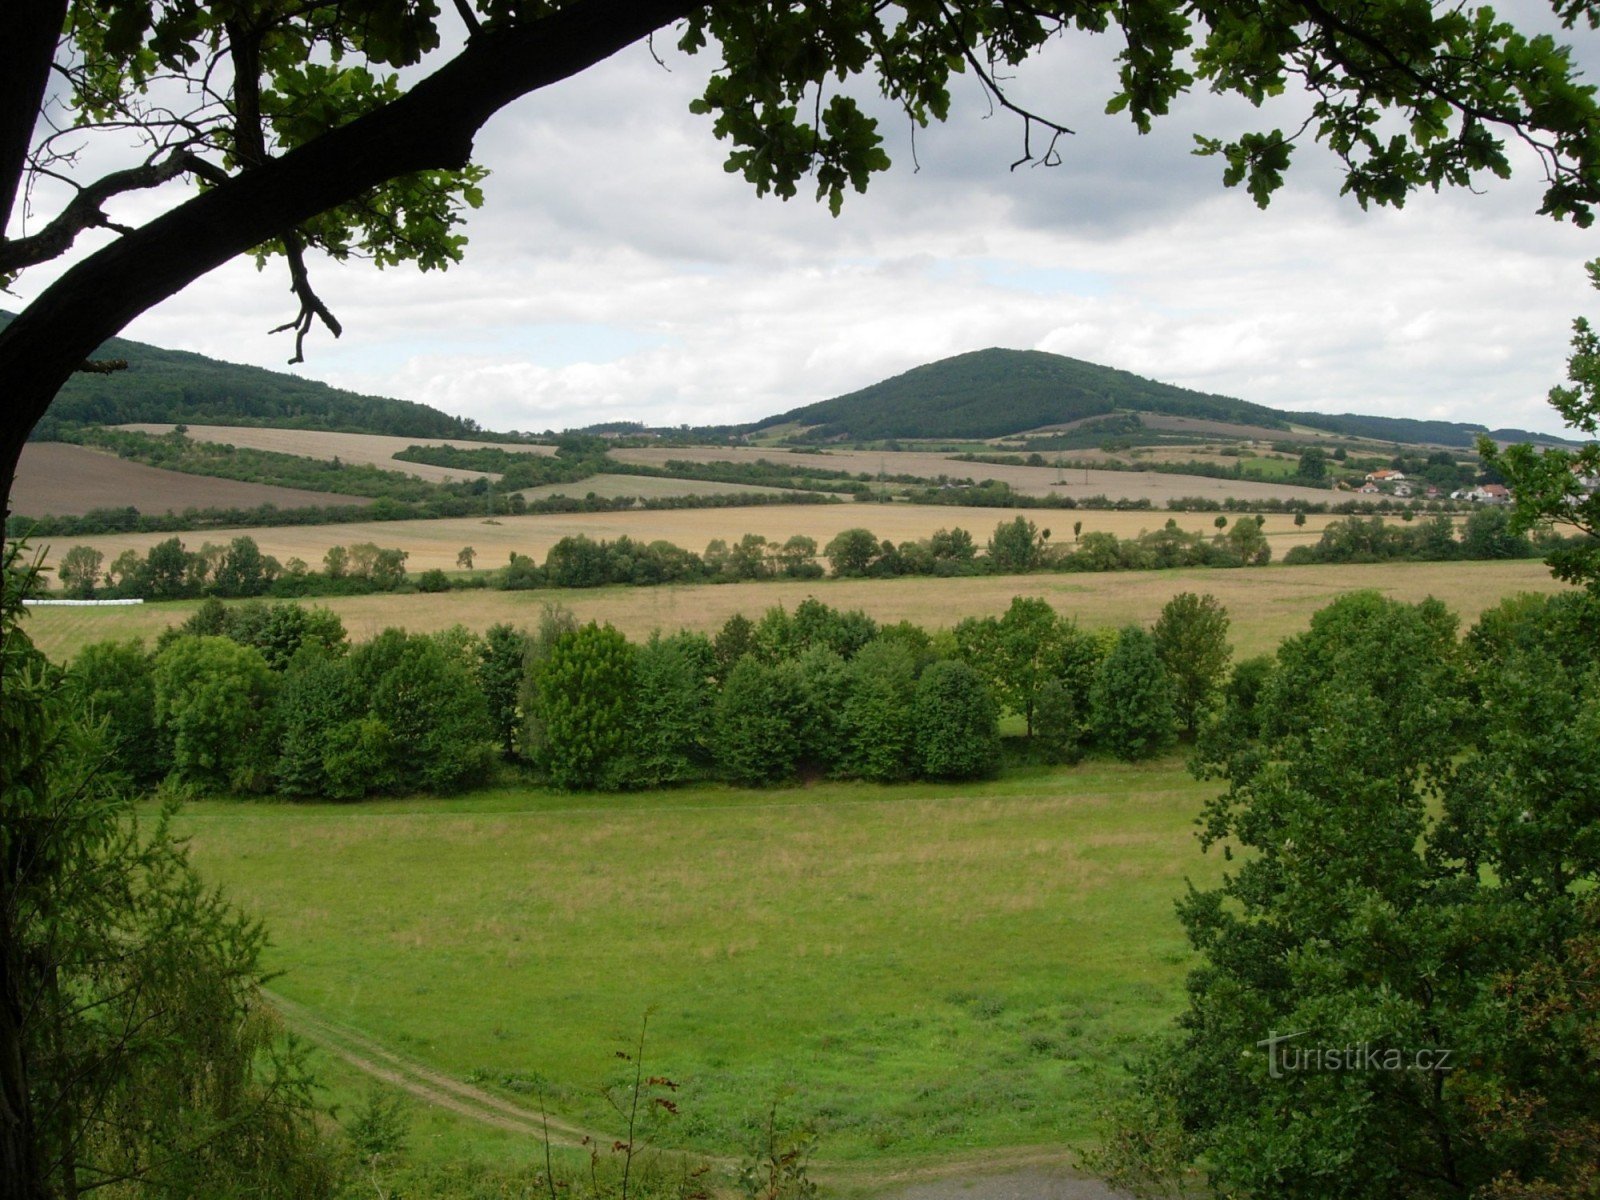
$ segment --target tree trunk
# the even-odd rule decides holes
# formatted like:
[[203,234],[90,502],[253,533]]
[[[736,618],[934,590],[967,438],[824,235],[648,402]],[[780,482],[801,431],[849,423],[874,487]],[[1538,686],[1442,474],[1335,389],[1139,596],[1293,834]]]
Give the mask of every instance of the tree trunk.
[[[461,53],[398,100],[198,196],[84,259],[61,276],[0,334],[0,513],[9,518],[11,492],[23,444],[65,381],[99,346],[139,315],[221,264],[396,176],[426,169],[465,167],[477,131],[495,112],[517,98],[580,72],[696,9],[689,0],[579,0],[540,19],[475,34]],[[66,0],[15,0],[0,38],[0,190],[0,208],[10,212],[64,16]],[[17,935],[10,911],[0,912],[0,1200],[39,1200],[47,1194],[32,1136]],[[10,864],[0,863],[0,906],[12,900]]]

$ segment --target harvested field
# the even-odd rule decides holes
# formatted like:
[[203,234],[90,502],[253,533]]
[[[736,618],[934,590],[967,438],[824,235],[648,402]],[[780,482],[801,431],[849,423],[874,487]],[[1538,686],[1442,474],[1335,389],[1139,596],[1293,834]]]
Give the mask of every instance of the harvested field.
[[695,495],[702,496],[745,493],[778,494],[792,494],[789,489],[757,485],[726,483],[711,481],[666,479],[642,476],[598,474],[576,482],[541,485],[523,490],[519,493],[529,500],[558,496],[581,498],[591,493],[601,498],[634,497],[649,499]]
[[1150,473],[1001,465],[963,461],[939,453],[831,450],[824,454],[796,454],[780,449],[748,447],[650,447],[614,450],[612,456],[621,461],[661,466],[669,460],[752,462],[759,460],[876,475],[881,471],[888,476],[907,474],[930,480],[945,476],[952,478],[991,479],[1007,483],[1019,494],[1034,496],[1056,495],[1078,499],[1102,494],[1112,499],[1148,499],[1157,506],[1179,497],[1299,500],[1326,503],[1335,495],[1328,491],[1252,481]]
[[[195,440],[325,460],[339,459],[344,462],[401,471],[430,482],[483,477],[499,479],[496,473],[465,471],[398,460],[392,456],[414,445],[445,445],[463,448],[499,448],[514,452],[549,455],[554,453],[554,447],[509,443],[487,443],[448,439],[415,438],[275,428],[189,425],[188,436]],[[174,428],[172,424],[141,423],[124,425],[118,428],[158,435],[166,434]]]
[[[643,542],[663,540],[699,553],[714,537],[732,541],[750,531],[780,542],[798,533],[816,538],[820,550],[840,531],[861,526],[896,543],[924,538],[941,529],[963,527],[982,545],[998,524],[1020,515],[1053,532],[1053,543],[1071,542],[1074,524],[1081,522],[1081,532],[1110,532],[1124,538],[1161,527],[1170,517],[1186,530],[1214,533],[1214,514],[1146,511],[1025,510],[928,505],[850,503],[834,505],[800,505],[502,516],[489,520],[477,517],[208,531],[183,535],[186,546],[196,550],[203,541],[224,541],[242,532],[254,538],[264,552],[285,562],[293,556],[316,565],[331,546],[367,542],[408,550],[408,569],[417,572],[435,567],[453,571],[459,549],[471,544],[482,567],[503,566],[512,551],[542,560],[560,538],[579,534],[610,541],[624,535]],[[1316,541],[1331,516],[1310,514],[1304,527],[1295,527],[1289,514],[1268,514],[1264,530],[1277,558],[1293,545]],[[58,538],[51,551],[57,556],[74,544],[89,544],[103,551],[109,561],[129,547],[141,551],[173,535],[166,532]]]
[[107,451],[60,443],[26,443],[10,501],[15,512],[27,516],[80,516],[93,509],[133,507],[146,514],[180,513],[189,508],[255,508],[268,503],[287,509],[335,504],[367,505],[371,499],[181,473],[127,461]]
[[[1434,595],[1460,614],[1464,626],[1505,597],[1521,592],[1551,593],[1566,590],[1541,562],[1513,561],[1205,569],[1095,574],[1044,574],[951,579],[840,580],[511,592],[483,591],[313,599],[305,602],[337,611],[355,640],[367,639],[391,624],[425,632],[462,624],[479,632],[498,621],[532,627],[545,603],[563,604],[584,621],[610,622],[633,638],[655,629],[715,631],[734,612],[755,616],[776,603],[792,608],[810,594],[840,608],[860,608],[882,621],[908,620],[933,628],[949,626],[967,616],[999,614],[1015,595],[1041,596],[1090,627],[1116,627],[1131,622],[1152,623],[1167,600],[1179,592],[1212,593],[1226,606],[1232,619],[1231,638],[1238,656],[1270,652],[1282,638],[1306,629],[1312,614],[1342,593],[1368,588],[1409,603]],[[198,601],[113,608],[51,608],[30,610],[26,628],[42,650],[60,661],[91,641],[139,636],[151,642],[162,629],[185,620]]]

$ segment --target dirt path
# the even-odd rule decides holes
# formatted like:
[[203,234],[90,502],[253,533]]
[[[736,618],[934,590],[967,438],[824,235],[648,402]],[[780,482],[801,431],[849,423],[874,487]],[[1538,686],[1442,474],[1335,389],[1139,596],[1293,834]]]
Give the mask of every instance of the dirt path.
[[[812,1174],[820,1181],[856,1196],[880,1197],[884,1200],[1117,1200],[1118,1195],[1103,1184],[1072,1172],[1070,1153],[1058,1147],[1019,1147],[901,1168],[815,1161]],[[612,1135],[551,1116],[531,1112],[484,1089],[461,1082],[413,1058],[394,1052],[361,1032],[316,1015],[310,1009],[264,988],[262,994],[293,1032],[369,1076],[400,1089],[415,1098],[484,1125],[541,1139],[548,1136],[551,1145],[577,1147],[589,1140],[608,1145]],[[716,1167],[735,1167],[737,1159],[705,1158]]]
[[368,1075],[399,1088],[418,1099],[491,1127],[543,1138],[547,1132],[552,1145],[581,1146],[585,1137],[607,1143],[610,1135],[586,1129],[558,1118],[531,1112],[485,1090],[456,1080],[408,1056],[400,1055],[359,1032],[317,1016],[307,1008],[264,988],[262,993],[295,1033]]

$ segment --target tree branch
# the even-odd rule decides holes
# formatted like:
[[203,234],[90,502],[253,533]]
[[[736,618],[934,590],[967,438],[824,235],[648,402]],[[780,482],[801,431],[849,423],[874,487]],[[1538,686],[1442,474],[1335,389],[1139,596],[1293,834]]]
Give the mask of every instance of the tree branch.
[[293,329],[296,335],[294,356],[289,361],[290,365],[303,362],[303,340],[312,327],[313,318],[320,319],[336,338],[342,335],[342,326],[311,287],[304,259],[304,244],[297,232],[288,234],[282,239],[291,274],[291,290],[300,301],[300,309],[296,319],[270,330],[273,334]]
[[203,174],[195,166],[208,166],[186,151],[180,151],[164,159],[113,173],[81,189],[55,219],[37,233],[13,240],[0,239],[0,276],[10,275],[34,265],[53,260],[71,247],[80,233],[94,227],[113,227],[103,211],[103,204],[114,196],[131,191],[154,188],[186,173]]
[[463,169],[469,162],[474,136],[487,120],[512,101],[578,73],[696,10],[695,0],[576,0],[539,18],[483,29],[458,55],[393,102],[198,195],[83,260],[63,274],[0,333],[0,378],[6,379],[11,404],[0,432],[0,494],[8,495],[23,442],[63,382],[105,340],[142,313],[216,267],[397,176],[428,169]]

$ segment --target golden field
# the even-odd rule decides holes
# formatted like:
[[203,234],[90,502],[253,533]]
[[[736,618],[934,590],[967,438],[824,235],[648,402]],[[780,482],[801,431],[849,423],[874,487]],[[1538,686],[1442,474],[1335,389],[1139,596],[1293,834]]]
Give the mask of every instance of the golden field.
[[[472,545],[480,568],[503,566],[513,551],[543,561],[550,547],[563,537],[581,534],[594,539],[614,540],[624,535],[645,543],[662,540],[698,553],[716,537],[732,542],[748,532],[781,542],[798,533],[815,538],[820,549],[844,529],[863,527],[896,543],[925,538],[940,529],[965,528],[981,546],[999,523],[1021,515],[1053,533],[1052,543],[1071,542],[1077,522],[1083,532],[1109,532],[1125,538],[1162,527],[1171,518],[1185,529],[1214,534],[1215,514],[1148,511],[1029,510],[928,505],[847,503],[828,505],[776,505],[704,509],[636,510],[605,513],[535,514],[254,528],[183,533],[112,534],[54,539],[49,562],[77,543],[101,549],[108,563],[127,548],[143,552],[156,543],[177,535],[190,550],[246,534],[282,563],[296,557],[317,568],[330,546],[366,542],[406,549],[411,572],[436,568],[454,570],[459,549]],[[1264,531],[1278,558],[1291,546],[1316,541],[1333,515],[1308,515],[1305,526],[1295,527],[1289,514],[1267,514]],[[1230,525],[1240,515],[1228,514]]]
[[[478,631],[499,622],[532,627],[544,603],[563,604],[584,621],[608,622],[636,639],[655,629],[714,631],[734,612],[755,616],[774,604],[791,608],[812,594],[837,608],[860,608],[882,621],[909,620],[930,628],[948,627],[963,618],[1000,613],[1015,595],[1040,596],[1089,627],[1117,627],[1130,622],[1152,623],[1167,600],[1179,592],[1212,593],[1226,606],[1232,620],[1231,639],[1239,656],[1270,652],[1281,639],[1306,628],[1313,613],[1344,592],[1370,588],[1407,603],[1435,596],[1457,611],[1465,624],[1506,597],[1521,592],[1565,591],[1539,561],[1515,561],[1302,566],[1082,574],[1042,574],[949,579],[831,580],[511,592],[476,590],[438,594],[384,595],[307,600],[339,613],[354,640],[365,640],[389,625],[426,633],[459,624]],[[27,628],[41,648],[60,661],[91,641],[137,637],[153,640],[162,629],[185,620],[198,601],[122,607],[31,608]]]

